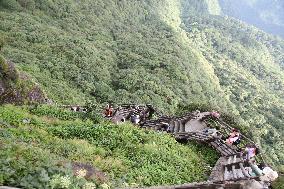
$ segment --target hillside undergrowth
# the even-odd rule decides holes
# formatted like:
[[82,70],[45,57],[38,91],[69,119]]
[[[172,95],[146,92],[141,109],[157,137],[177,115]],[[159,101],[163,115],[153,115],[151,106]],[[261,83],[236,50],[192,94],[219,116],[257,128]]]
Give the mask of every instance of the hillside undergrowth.
[[[99,187],[110,186],[111,188],[133,186],[145,186],[179,184],[206,180],[211,167],[214,165],[218,157],[215,151],[208,147],[199,148],[197,144],[180,145],[172,137],[167,134],[143,130],[137,128],[130,124],[116,125],[106,122],[94,124],[90,119],[76,115],[72,112],[64,111],[52,106],[45,114],[44,111],[48,107],[40,106],[35,108],[8,106],[0,106],[0,185],[7,185],[28,188],[76,188],[85,187],[94,184]],[[81,172],[87,169],[87,175],[93,171],[92,175],[87,177],[78,175],[78,170],[74,172],[74,165],[82,165]],[[58,117],[58,112],[62,112],[63,117]]]

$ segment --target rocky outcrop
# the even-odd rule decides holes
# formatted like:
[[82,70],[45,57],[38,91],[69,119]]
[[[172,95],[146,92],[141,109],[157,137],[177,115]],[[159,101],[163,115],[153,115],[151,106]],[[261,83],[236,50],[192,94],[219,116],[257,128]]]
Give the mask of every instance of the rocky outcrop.
[[28,103],[43,102],[45,98],[45,94],[44,93],[41,89],[39,85],[35,84],[31,79],[30,77],[25,74],[18,71],[15,66],[11,61],[7,61],[2,57],[0,57],[0,104],[5,104],[9,103],[18,104]]
[[72,165],[73,174],[77,177],[83,177],[87,180],[89,180],[94,179],[101,183],[104,183],[108,181],[109,179],[105,173],[94,167],[92,165],[78,162],[73,162]]

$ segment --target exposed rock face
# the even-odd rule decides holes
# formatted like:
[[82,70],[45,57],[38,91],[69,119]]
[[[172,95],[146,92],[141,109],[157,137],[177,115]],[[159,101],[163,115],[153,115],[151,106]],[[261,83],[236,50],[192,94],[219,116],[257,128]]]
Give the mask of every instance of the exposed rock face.
[[39,86],[34,86],[31,90],[30,92],[29,90],[28,96],[28,100],[32,102],[38,101],[42,102],[45,98],[45,97],[42,91]]
[[2,58],[0,70],[1,71],[0,76],[0,104],[12,103],[15,104],[30,103],[39,102],[43,102],[45,98],[45,96],[43,92],[38,85],[33,82],[28,76],[22,73],[18,72],[18,71],[15,66],[11,61],[6,61]]

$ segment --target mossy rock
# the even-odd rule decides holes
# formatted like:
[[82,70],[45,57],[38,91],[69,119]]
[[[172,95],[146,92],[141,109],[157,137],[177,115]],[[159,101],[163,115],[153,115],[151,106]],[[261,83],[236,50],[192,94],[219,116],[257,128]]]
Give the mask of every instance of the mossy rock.
[[7,80],[7,81],[11,80],[12,81],[17,81],[19,78],[19,73],[16,68],[14,64],[12,62],[8,61],[5,60],[4,57],[0,56],[0,75],[1,73],[0,77],[2,77],[2,78]]
[[5,61],[4,57],[0,56],[0,95],[1,93],[0,100],[0,104],[10,103],[19,104],[27,103],[28,104],[32,102],[42,102],[45,97],[45,96],[40,87],[33,82],[30,77],[29,77],[23,73],[20,73],[16,68],[14,64],[10,61]]

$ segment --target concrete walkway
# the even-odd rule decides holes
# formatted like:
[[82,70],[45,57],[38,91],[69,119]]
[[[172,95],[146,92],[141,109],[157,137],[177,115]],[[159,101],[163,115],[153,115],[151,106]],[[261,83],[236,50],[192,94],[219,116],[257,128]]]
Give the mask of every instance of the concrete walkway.
[[185,132],[191,132],[200,131],[206,128],[206,123],[205,123],[199,120],[205,116],[210,115],[210,112],[202,112],[197,114],[195,119],[192,119],[185,124]]

